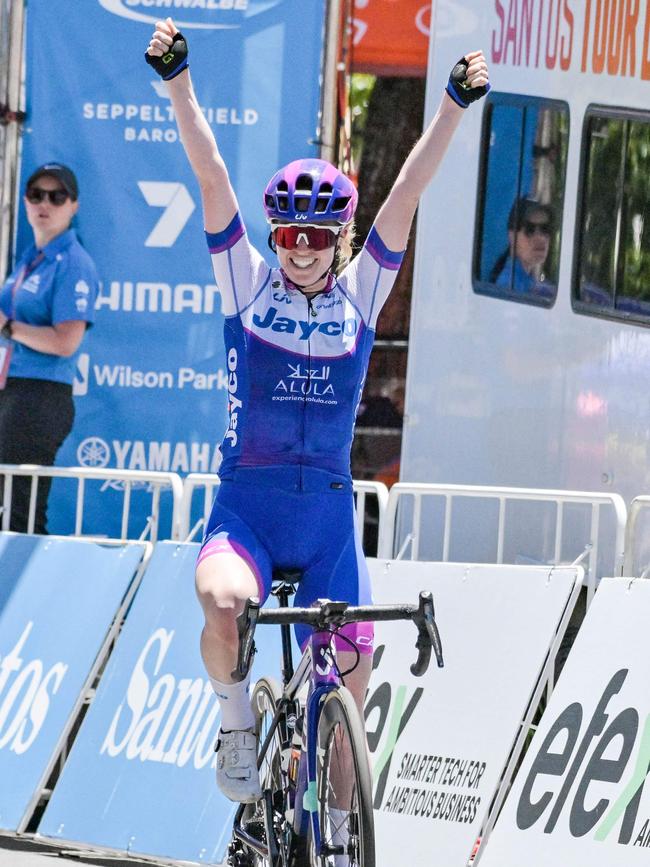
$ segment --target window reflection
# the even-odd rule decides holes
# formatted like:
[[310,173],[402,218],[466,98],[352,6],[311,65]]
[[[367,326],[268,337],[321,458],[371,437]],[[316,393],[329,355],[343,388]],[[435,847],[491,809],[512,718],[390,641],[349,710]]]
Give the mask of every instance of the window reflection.
[[583,175],[582,212],[578,224],[582,229],[579,235],[578,281],[575,296],[579,309],[626,317],[643,318],[650,316],[650,124],[647,118],[608,113],[602,110],[591,110],[587,117],[584,139],[585,155]]
[[562,203],[564,190],[568,129],[568,112],[565,105],[533,98],[494,95],[489,106],[484,140],[482,193],[483,199],[474,275],[476,292],[548,306],[554,302],[557,291]]

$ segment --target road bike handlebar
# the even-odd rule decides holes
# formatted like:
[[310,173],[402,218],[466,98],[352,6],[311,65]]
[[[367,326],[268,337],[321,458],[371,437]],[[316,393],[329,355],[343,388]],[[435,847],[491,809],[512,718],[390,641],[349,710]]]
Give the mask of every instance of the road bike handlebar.
[[318,599],[311,608],[282,608],[261,610],[258,602],[251,597],[246,601],[244,610],[237,618],[239,645],[237,668],[231,673],[235,680],[243,680],[249,670],[254,650],[254,632],[258,623],[265,624],[287,625],[301,623],[308,625],[318,631],[325,631],[355,622],[411,620],[419,630],[415,646],[418,651],[417,660],[409,667],[413,675],[422,676],[428,668],[433,648],[439,668],[444,666],[441,641],[436,622],[432,594],[428,591],[420,591],[418,606],[407,604],[352,606],[345,602]]

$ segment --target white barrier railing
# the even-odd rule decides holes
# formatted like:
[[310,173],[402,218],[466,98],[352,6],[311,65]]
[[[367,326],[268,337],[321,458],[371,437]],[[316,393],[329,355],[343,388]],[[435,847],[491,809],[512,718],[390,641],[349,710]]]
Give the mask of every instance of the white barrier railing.
[[388,488],[384,483],[373,481],[357,480],[353,482],[353,487],[356,497],[356,515],[357,527],[362,544],[364,540],[366,523],[368,516],[368,510],[367,497],[370,496],[376,498],[378,505],[378,525],[377,532],[379,541],[383,530],[387,506],[388,506],[389,494]]
[[625,539],[625,554],[623,570],[623,575],[633,577],[637,577],[637,571],[641,573],[640,577],[646,578],[650,573],[650,563],[640,564],[640,569],[636,569],[635,558],[638,536],[639,516],[650,509],[650,496],[646,495],[642,495],[635,498],[630,505],[626,528]]
[[38,483],[39,478],[67,478],[77,480],[77,489],[73,535],[83,537],[83,518],[85,495],[85,484],[89,479],[124,483],[120,538],[123,542],[129,538],[128,530],[132,490],[135,485],[147,485],[151,494],[151,504],[150,513],[138,538],[142,541],[148,538],[152,542],[157,541],[159,528],[160,506],[160,496],[163,489],[171,489],[173,503],[172,512],[171,539],[179,539],[180,509],[183,493],[183,484],[179,474],[168,472],[154,472],[116,469],[105,467],[50,467],[35,465],[0,465],[0,476],[4,477],[3,492],[3,504],[0,509],[2,515],[0,529],[5,531],[10,529],[11,500],[14,476],[29,477],[31,482],[27,532],[34,533]]
[[[179,537],[182,541],[187,542],[194,540],[198,533],[203,530],[209,517],[215,493],[215,488],[221,483],[218,474],[189,473],[183,481],[183,489],[180,513],[180,520]],[[194,492],[203,490],[203,504],[200,517],[190,529],[190,524]]]
[[[498,515],[495,563],[503,563],[506,532],[506,504],[510,501],[525,501],[537,503],[552,503],[556,506],[552,563],[559,566],[565,538],[563,524],[566,505],[578,504],[591,508],[588,546],[574,552],[573,565],[586,561],[588,591],[590,600],[596,587],[601,509],[607,507],[613,509],[615,521],[615,544],[611,574],[620,576],[623,572],[627,512],[623,498],[616,494],[487,486],[470,486],[399,482],[391,488],[380,541],[379,556],[386,559],[402,559],[409,547],[411,560],[419,560],[423,497],[444,497],[445,505],[442,541],[442,561],[447,562],[449,558],[452,524],[452,501],[456,498],[494,499],[498,504]],[[413,499],[413,509],[411,525],[399,550],[395,551],[398,527],[398,511],[406,496]]]
[[[219,476],[215,474],[192,473],[187,476],[183,483],[183,491],[180,509],[179,538],[184,541],[192,541],[204,527],[209,517],[216,487],[219,483]],[[372,481],[353,481],[353,487],[356,497],[356,519],[360,537],[363,543],[366,516],[367,512],[367,497],[375,497],[378,504],[378,537],[380,538],[389,497],[387,487],[383,483]],[[203,490],[203,504],[200,518],[190,528],[193,498],[197,491]]]

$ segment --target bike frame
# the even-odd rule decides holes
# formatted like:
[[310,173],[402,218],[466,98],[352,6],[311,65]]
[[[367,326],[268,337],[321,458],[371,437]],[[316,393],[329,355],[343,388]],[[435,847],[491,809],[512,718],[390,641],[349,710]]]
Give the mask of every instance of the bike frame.
[[[303,653],[297,669],[293,672],[290,626],[282,624],[281,628],[283,652],[283,691],[270,728],[260,749],[257,767],[261,766],[278,728],[283,723],[288,707],[299,702],[298,696],[305,684],[309,684],[307,702],[305,708],[305,726],[295,794],[294,833],[305,834],[310,821],[315,851],[320,854],[322,840],[318,810],[317,773],[317,741],[318,721],[322,701],[329,692],[343,685],[337,672],[335,651],[332,646],[333,635],[331,631],[316,631],[312,633]],[[237,811],[234,824],[234,833],[236,837],[263,857],[270,858],[277,854],[272,851],[275,842],[272,834],[266,836],[272,846],[266,846],[247,832],[240,823],[245,809],[243,805]],[[288,738],[288,732],[281,731],[282,739]]]
[[294,828],[301,834],[306,831],[306,823],[303,819],[303,812],[307,812],[310,819],[315,851],[320,854],[322,840],[318,810],[317,773],[317,733],[322,701],[330,691],[343,685],[336,667],[336,652],[332,645],[333,637],[331,631],[313,632],[308,645],[311,665],[309,681],[309,689],[306,708],[306,749],[302,750],[296,794],[296,812],[294,816]]

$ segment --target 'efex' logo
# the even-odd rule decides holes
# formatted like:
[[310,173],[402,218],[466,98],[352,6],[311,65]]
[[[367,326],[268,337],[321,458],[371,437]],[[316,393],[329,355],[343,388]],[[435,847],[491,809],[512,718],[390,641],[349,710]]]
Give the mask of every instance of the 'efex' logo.
[[[596,841],[603,842],[621,818],[622,822],[618,838],[618,844],[628,844],[632,837],[646,778],[650,769],[650,713],[645,719],[632,775],[613,803],[603,797],[589,809],[586,803],[593,804],[596,797],[592,784],[621,782],[639,734],[640,720],[638,711],[631,707],[624,709],[610,723],[606,708],[613,696],[619,693],[629,673],[629,669],[621,669],[609,681],[578,745],[585,710],[580,702],[575,702],[565,708],[551,727],[530,769],[517,806],[516,821],[519,829],[526,830],[539,821],[550,807],[543,832],[552,834],[577,776],[582,770],[582,776],[575,792],[569,815],[569,828],[573,837],[583,837],[600,822],[594,835]],[[546,791],[533,802],[531,798],[534,786],[538,791],[554,777],[564,778],[559,792]],[[584,769],[583,764],[592,742],[599,738]]]
[[[396,744],[403,732],[423,694],[424,690],[420,687],[416,688],[411,697],[407,701],[407,687],[384,682],[367,698],[364,711],[369,749],[376,755],[383,740],[383,747],[375,758],[373,772],[375,787],[373,806],[376,810],[381,807]],[[373,661],[373,671],[378,668],[386,647],[381,645],[375,649]],[[379,711],[379,717],[373,729],[369,723],[374,722],[373,713]]]

